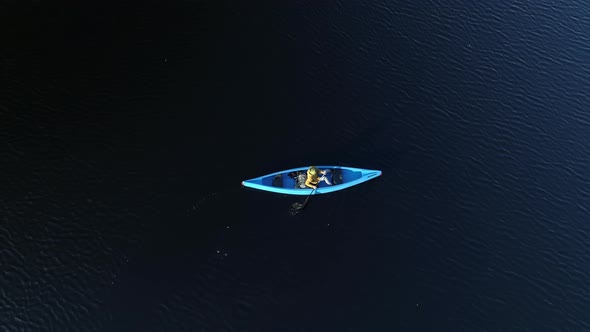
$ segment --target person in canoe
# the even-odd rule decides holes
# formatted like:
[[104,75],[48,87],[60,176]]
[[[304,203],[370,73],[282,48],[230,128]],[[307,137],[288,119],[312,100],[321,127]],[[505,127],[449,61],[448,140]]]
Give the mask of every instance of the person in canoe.
[[[314,166],[311,166],[307,171],[307,178],[305,182],[305,185],[310,188],[316,189],[319,184],[319,182],[324,181],[329,185],[331,185],[331,183],[326,175],[327,171],[325,170],[321,170]],[[322,174],[321,178],[318,174]]]

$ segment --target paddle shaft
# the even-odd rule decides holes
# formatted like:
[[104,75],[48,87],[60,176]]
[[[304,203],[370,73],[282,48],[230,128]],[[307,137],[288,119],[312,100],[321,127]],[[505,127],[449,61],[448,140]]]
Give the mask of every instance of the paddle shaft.
[[306,205],[309,199],[317,188],[317,185],[316,188],[313,188],[309,195],[307,197],[303,204],[302,208],[300,209],[303,209]]

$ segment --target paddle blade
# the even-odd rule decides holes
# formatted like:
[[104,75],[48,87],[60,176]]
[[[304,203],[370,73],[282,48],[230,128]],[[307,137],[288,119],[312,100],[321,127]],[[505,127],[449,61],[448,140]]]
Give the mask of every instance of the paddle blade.
[[308,202],[313,192],[313,190],[308,197],[307,195],[307,197],[303,203],[299,203],[297,202],[293,203],[289,211],[290,215],[293,216],[294,216],[304,209]]
[[297,203],[297,202],[292,204],[289,210],[289,214],[292,216],[294,216],[296,215],[303,209],[304,205],[305,204]]

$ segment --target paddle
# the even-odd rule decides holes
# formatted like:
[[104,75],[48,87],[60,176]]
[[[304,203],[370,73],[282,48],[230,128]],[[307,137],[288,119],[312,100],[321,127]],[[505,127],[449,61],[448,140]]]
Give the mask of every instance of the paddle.
[[300,212],[300,211],[304,209],[308,202],[310,198],[315,191],[319,185],[319,182],[315,189],[312,189],[312,190],[303,203],[299,203],[297,202],[293,203],[291,207],[289,213],[290,211],[291,216],[293,216]]

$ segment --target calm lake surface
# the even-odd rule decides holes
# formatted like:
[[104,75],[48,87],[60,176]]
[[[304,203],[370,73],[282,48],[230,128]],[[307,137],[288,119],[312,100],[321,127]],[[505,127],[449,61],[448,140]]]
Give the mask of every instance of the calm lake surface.
[[[584,1],[513,1],[485,2],[259,2],[101,2],[61,5],[36,2],[24,12],[2,5],[4,47],[0,59],[3,73],[0,107],[2,129],[0,200],[0,331],[590,331],[590,5]],[[343,191],[311,197],[306,209],[295,217],[288,214],[290,205],[305,198],[243,188],[240,181],[284,169],[312,165],[340,165],[383,170],[383,176]]]

